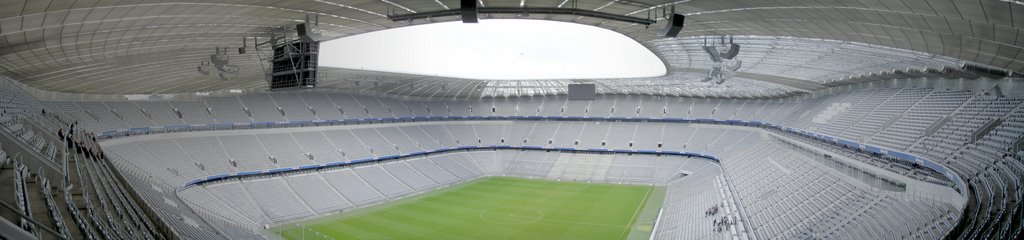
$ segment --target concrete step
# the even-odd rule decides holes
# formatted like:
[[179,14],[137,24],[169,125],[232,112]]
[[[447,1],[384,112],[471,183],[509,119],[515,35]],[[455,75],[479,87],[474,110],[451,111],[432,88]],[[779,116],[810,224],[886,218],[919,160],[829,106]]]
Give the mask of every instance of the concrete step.
[[[15,191],[15,177],[13,163],[8,163],[1,167],[0,168],[0,201],[2,201],[9,206],[13,207],[17,207]],[[14,212],[6,210],[0,212],[0,216],[9,221],[18,224],[20,217]]]
[[[54,220],[50,217],[48,208],[43,195],[41,183],[37,179],[37,175],[33,173],[26,180],[26,196],[30,206],[32,218],[41,225],[56,231],[57,229]],[[41,239],[58,239],[57,237],[42,230],[37,228],[40,233]]]
[[59,187],[55,186],[51,191],[53,200],[57,205],[58,210],[67,228],[69,235],[73,237],[79,236],[83,236],[82,229],[78,228],[74,218],[68,210],[65,199],[65,196],[62,194],[58,194],[63,191]]

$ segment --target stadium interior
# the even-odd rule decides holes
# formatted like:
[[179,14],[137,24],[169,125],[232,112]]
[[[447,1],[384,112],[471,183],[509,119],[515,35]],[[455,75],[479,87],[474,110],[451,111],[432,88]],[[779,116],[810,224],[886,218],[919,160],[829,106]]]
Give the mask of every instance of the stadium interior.
[[[1021,182],[1024,175],[1024,3],[1019,0],[855,0],[851,1],[667,0],[277,0],[229,1],[91,0],[0,0],[0,191],[0,238],[5,239],[766,239],[1020,239],[1024,225]],[[495,19],[571,23],[620,35],[656,57],[660,76],[512,79],[460,77],[406,71],[333,67],[320,57],[320,43],[394,30],[441,23],[480,26]],[[454,53],[422,56],[409,52],[406,60],[428,64],[488,62]],[[548,42],[593,40],[534,35]],[[373,48],[388,49],[391,39],[378,39]],[[554,68],[571,71],[573,61]],[[611,68],[632,69],[615,62]]]

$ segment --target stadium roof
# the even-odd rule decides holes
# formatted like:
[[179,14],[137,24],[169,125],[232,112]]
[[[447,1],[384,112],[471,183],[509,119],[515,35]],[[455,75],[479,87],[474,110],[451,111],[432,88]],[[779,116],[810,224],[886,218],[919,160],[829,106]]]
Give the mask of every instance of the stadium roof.
[[[654,51],[669,67],[669,75],[657,78],[596,80],[602,92],[707,96],[776,96],[821,88],[824,81],[882,71],[955,65],[967,61],[1024,72],[1024,30],[1024,5],[1014,0],[955,1],[951,0],[857,1],[738,0],[734,1],[564,0],[480,1],[481,7],[527,7],[576,8],[623,16],[647,18],[649,14],[660,15],[666,5],[687,16],[680,38],[660,38],[655,35],[665,19],[650,26],[588,17],[532,13],[528,15],[486,15],[482,18],[524,18],[574,22],[606,28],[627,35]],[[298,24],[309,14],[316,17],[325,40],[414,24],[460,20],[457,16],[398,22],[388,20],[389,11],[396,14],[417,13],[459,8],[459,1],[357,0],[133,1],[23,1],[1,0],[0,13],[0,73],[35,87],[51,91],[110,94],[191,92],[260,87],[266,84],[257,54],[231,55],[231,63],[239,66],[242,73],[227,80],[196,73],[197,63],[207,60],[215,47],[228,47],[231,52],[242,45],[242,38],[265,35],[277,27]],[[369,90],[399,94],[433,96],[496,96],[556,94],[564,91],[564,82],[590,81],[578,79],[510,82],[500,82],[426,77],[332,69],[324,72],[324,86],[363,91]],[[698,82],[711,62],[700,48],[705,36],[736,36],[734,42],[744,45],[739,58],[744,62],[731,84],[713,85]]]

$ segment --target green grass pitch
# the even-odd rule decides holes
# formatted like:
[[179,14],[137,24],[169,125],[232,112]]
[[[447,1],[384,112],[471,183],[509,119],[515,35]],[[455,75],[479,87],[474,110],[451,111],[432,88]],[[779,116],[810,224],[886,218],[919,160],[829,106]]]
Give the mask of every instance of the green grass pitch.
[[444,239],[448,240],[465,239],[582,239],[591,240],[614,239],[626,239],[649,197],[654,187],[630,185],[595,184],[503,177],[489,177],[403,200],[318,219],[275,227],[271,231],[287,239]]

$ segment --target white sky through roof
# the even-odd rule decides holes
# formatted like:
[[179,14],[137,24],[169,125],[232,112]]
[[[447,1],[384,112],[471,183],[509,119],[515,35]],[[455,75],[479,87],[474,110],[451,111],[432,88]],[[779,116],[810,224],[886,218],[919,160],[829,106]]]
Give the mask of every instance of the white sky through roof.
[[475,24],[452,22],[419,25],[367,33],[321,43],[320,66],[461,78],[495,80],[576,79],[651,77],[665,75],[666,69],[661,60],[649,50],[635,41],[623,35],[606,29],[573,23],[538,20],[491,19]]

